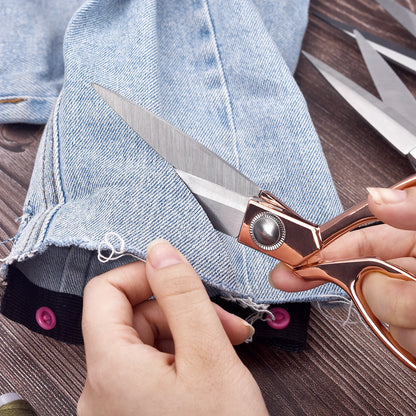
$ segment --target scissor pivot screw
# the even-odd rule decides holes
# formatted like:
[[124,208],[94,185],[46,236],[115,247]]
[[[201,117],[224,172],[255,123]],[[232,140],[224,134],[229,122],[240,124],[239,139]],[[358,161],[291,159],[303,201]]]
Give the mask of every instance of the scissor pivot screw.
[[273,214],[266,212],[261,212],[254,216],[250,224],[250,235],[255,244],[262,249],[268,251],[274,250],[280,247],[284,242],[286,235],[286,229],[281,219]]

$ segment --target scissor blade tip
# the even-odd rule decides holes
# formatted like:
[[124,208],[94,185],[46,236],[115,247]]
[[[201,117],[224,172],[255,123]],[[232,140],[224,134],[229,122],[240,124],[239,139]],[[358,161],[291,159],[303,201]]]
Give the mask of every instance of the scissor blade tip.
[[101,93],[102,91],[106,91],[107,89],[99,84],[98,84],[94,82],[92,82],[91,85],[98,93]]
[[355,37],[357,40],[358,41],[363,40],[361,41],[366,41],[368,42],[364,35],[358,30],[356,29],[354,29],[353,33]]
[[103,100],[107,102],[112,108],[115,100],[124,98],[119,95],[119,94],[115,92],[110,89],[96,83],[91,83],[92,86]]
[[320,61],[315,57],[309,53],[305,51],[302,51],[302,53],[313,65],[318,66],[319,66]]

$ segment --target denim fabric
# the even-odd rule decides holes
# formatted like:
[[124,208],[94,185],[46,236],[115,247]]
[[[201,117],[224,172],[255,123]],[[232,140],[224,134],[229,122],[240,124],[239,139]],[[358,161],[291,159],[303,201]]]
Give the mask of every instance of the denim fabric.
[[42,124],[46,123],[52,110],[62,85],[64,72],[63,55],[62,49],[64,33],[70,19],[83,0],[75,0],[58,2],[51,0],[2,0],[0,10],[0,123],[27,123]]
[[[185,254],[207,286],[210,293],[249,298],[258,303],[317,300],[341,293],[340,289],[328,284],[312,291],[295,294],[278,292],[269,286],[267,276],[277,262],[214,230],[202,209],[172,168],[130,129],[103,101],[91,86],[92,81],[114,90],[157,114],[204,144],[265,189],[270,191],[308,220],[321,223],[341,212],[341,207],[316,133],[309,116],[305,102],[292,76],[296,65],[308,16],[308,0],[254,0],[136,1],[88,0],[73,16],[67,28],[63,44],[65,75],[62,89],[41,141],[19,231],[7,263],[17,265],[34,284],[55,291],[80,295],[85,284],[94,275],[134,259],[129,257],[103,264],[98,261],[96,251],[108,231],[122,236],[127,251],[145,259],[147,243],[156,238],[166,238]],[[54,92],[47,75],[30,85],[46,102]],[[19,80],[15,78],[7,95],[19,96]],[[23,46],[28,46],[30,33],[21,32]],[[28,123],[34,121],[31,114],[26,114]],[[10,122],[16,117],[8,113]],[[7,277],[7,266],[2,270]],[[113,242],[119,248],[121,241]]]

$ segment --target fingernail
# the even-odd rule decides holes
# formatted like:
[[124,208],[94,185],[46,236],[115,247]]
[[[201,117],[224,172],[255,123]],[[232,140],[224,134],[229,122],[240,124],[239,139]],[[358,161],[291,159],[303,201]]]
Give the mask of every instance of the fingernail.
[[147,262],[148,260],[154,269],[160,269],[168,267],[176,264],[183,263],[183,259],[180,257],[179,252],[167,241],[162,239],[158,239],[153,241],[148,245],[147,250]]
[[268,277],[268,281],[271,287],[275,289],[277,289],[277,288],[274,283],[272,279],[272,272],[274,271],[270,271]]
[[370,196],[371,196],[375,203],[379,205],[384,204],[392,204],[404,202],[407,198],[407,194],[405,190],[401,190],[388,188],[373,188],[369,187],[367,190]]
[[249,332],[249,334],[247,338],[245,339],[249,340],[254,336],[255,332],[255,328],[250,324],[246,321],[244,321],[244,325],[248,328]]

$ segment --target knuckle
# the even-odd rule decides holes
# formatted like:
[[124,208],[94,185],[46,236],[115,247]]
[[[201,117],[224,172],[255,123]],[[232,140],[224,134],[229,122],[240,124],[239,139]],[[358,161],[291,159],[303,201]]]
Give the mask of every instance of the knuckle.
[[84,288],[84,297],[91,296],[89,295],[93,294],[102,283],[102,279],[98,276],[97,276],[88,281],[88,282]]
[[202,290],[203,286],[199,278],[190,266],[184,264],[180,264],[172,267],[167,271],[167,277],[165,280],[164,291],[166,296],[174,296],[186,294],[192,294]]
[[368,255],[368,253],[372,253],[373,252],[373,248],[371,240],[368,235],[368,231],[365,229],[360,229],[362,230],[357,230],[355,234],[354,233],[355,239],[356,240],[352,243],[357,245],[358,257],[363,257]]

